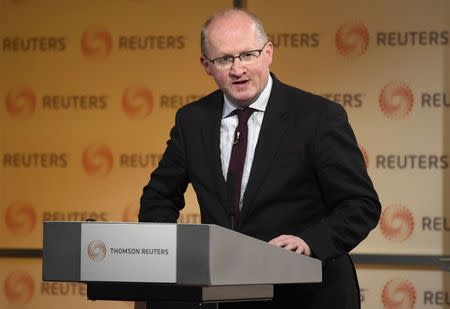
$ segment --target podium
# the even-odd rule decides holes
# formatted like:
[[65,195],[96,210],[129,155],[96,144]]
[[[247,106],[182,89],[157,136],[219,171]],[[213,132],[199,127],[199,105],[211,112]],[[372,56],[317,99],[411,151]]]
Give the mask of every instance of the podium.
[[[272,245],[265,242],[216,225],[198,224],[134,223],[87,222],[44,222],[43,234],[43,281],[83,282],[87,284],[87,297],[91,300],[115,300],[145,302],[152,308],[195,308],[201,303],[203,308],[216,308],[219,302],[266,300],[273,298],[273,288],[275,284],[301,283],[321,282],[322,265],[319,260],[292,252]],[[136,308],[146,308],[142,303],[137,303]]]

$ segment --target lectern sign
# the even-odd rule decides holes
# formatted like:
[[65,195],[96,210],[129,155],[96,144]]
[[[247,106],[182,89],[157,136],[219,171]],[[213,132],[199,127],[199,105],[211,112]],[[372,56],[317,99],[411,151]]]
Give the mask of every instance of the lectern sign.
[[146,224],[96,223],[94,224],[83,224],[81,228],[81,271],[80,275],[82,281],[100,281],[176,283],[176,253],[177,233],[175,224]]

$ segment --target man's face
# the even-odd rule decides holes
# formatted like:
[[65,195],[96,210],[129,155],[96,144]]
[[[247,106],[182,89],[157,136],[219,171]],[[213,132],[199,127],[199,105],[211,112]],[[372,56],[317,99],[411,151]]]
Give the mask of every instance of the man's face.
[[[217,67],[207,59],[202,56],[200,60],[206,72],[214,78],[217,85],[232,102],[240,106],[247,106],[257,99],[267,83],[269,74],[269,67],[272,61],[273,46],[270,41],[265,46],[261,53],[257,62],[249,65],[244,65],[239,58],[236,58],[231,68],[226,70],[221,69]],[[256,27],[252,19],[243,13],[237,13],[216,18],[208,27],[206,37],[206,57],[213,59],[224,56],[236,56],[244,52],[263,48],[265,42],[260,39],[257,34]]]

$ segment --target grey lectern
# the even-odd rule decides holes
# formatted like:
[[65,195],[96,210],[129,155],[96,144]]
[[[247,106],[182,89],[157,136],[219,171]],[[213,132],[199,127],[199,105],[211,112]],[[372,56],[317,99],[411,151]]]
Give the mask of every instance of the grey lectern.
[[265,300],[273,298],[273,284],[321,282],[322,270],[321,261],[279,248],[262,241],[216,225],[190,224],[79,222],[44,222],[43,253],[43,281],[56,281],[81,282],[87,283],[87,297],[92,300],[131,300],[151,304],[151,309],[169,308],[195,308],[199,304],[205,304],[200,308],[216,308],[218,303],[228,301]]

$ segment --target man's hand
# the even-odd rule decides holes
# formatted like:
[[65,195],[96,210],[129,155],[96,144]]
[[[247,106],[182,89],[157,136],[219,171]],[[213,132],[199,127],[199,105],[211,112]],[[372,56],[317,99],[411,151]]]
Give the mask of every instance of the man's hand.
[[269,243],[282,248],[302,254],[307,256],[311,256],[311,250],[304,240],[296,236],[290,235],[281,235],[269,241]]

